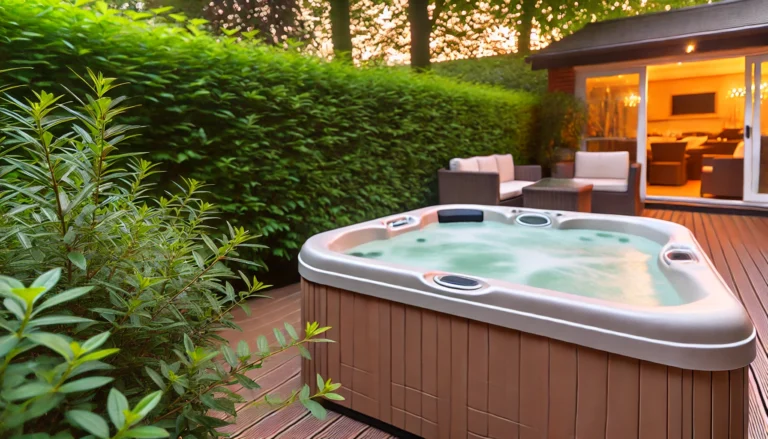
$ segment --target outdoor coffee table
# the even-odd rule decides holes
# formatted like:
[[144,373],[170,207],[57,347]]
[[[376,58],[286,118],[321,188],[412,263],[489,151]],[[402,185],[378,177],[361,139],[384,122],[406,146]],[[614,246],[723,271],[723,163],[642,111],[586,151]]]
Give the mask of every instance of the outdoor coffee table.
[[533,184],[522,188],[524,207],[543,209],[575,211],[584,212],[591,212],[591,203],[593,184],[578,183],[571,179],[545,178]]

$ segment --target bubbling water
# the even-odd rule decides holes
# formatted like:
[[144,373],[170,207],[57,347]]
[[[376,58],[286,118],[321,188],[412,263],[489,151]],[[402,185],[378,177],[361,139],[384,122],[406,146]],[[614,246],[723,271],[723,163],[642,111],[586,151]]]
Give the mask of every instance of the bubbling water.
[[346,254],[427,270],[437,270],[504,281],[584,296],[631,304],[672,306],[684,303],[657,263],[662,246],[654,241],[634,235],[585,229],[566,230],[508,225],[492,221],[480,223],[440,223],[430,224],[421,230],[402,234],[390,239],[372,241],[350,249]]

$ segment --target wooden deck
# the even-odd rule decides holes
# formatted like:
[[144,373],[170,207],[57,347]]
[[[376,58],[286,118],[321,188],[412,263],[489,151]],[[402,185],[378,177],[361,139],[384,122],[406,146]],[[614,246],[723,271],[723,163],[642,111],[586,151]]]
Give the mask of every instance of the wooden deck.
[[[646,209],[645,216],[676,222],[690,228],[734,293],[739,296],[751,316],[758,333],[758,355],[750,368],[750,412],[749,439],[768,439],[768,218],[757,217]],[[381,439],[393,436],[332,412],[322,423],[313,418],[301,407],[294,406],[277,412],[264,407],[256,408],[240,408],[237,423],[224,430],[236,438],[261,439],[271,438],[292,439],[317,438],[339,439],[350,438]],[[298,327],[300,319],[300,293],[298,284],[271,292],[272,299],[260,299],[252,303],[253,314],[250,318],[241,313],[236,316],[244,332],[229,333],[225,336],[234,343],[243,339],[254,345],[256,336],[262,334],[268,335],[273,327],[281,327],[284,320]],[[300,361],[297,352],[285,352],[272,359],[263,368],[250,373],[262,387],[257,390],[238,390],[249,399],[257,398],[265,393],[285,394],[300,386]]]

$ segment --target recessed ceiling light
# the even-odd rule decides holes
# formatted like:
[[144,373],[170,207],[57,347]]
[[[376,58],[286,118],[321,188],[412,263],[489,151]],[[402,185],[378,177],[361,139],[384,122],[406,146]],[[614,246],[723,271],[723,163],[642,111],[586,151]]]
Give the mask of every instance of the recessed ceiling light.
[[687,45],[685,51],[687,52],[685,53],[690,53],[694,52],[696,48],[695,44],[692,43]]

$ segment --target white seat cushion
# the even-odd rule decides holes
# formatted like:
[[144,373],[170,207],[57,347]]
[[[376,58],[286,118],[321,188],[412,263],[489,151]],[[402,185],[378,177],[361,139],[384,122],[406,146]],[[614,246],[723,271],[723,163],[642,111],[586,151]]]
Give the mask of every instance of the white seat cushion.
[[627,179],[597,178],[574,178],[573,181],[580,183],[593,185],[593,191],[612,192],[626,192],[628,188]]
[[686,149],[694,149],[699,147],[708,141],[708,136],[698,136],[700,137],[692,136],[689,137],[684,137],[681,141],[687,142]]
[[514,163],[513,158],[511,154],[502,155],[498,155],[498,154],[493,156],[497,162],[497,166],[499,174],[500,182],[504,182],[511,181],[515,179],[514,174]]
[[713,166],[702,166],[702,173],[712,173],[713,171]]
[[451,171],[468,172],[478,172],[479,170],[478,163],[475,157],[466,159],[458,158],[452,159],[449,164],[449,168]]
[[733,156],[735,158],[744,158],[744,141],[741,141],[737,146],[734,151]]
[[629,175],[630,156],[628,151],[610,152],[593,152],[577,151],[575,159],[575,173],[574,177],[579,178],[602,179],[624,179],[625,185]]
[[512,181],[502,182],[500,185],[500,199],[504,200],[522,195],[522,189],[527,186],[535,183],[536,182],[524,181],[516,181]]
[[482,156],[480,157],[476,157],[480,172],[493,172],[498,173],[499,171],[497,164],[496,158],[493,156]]

